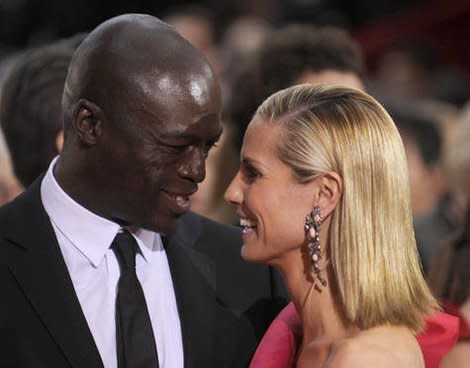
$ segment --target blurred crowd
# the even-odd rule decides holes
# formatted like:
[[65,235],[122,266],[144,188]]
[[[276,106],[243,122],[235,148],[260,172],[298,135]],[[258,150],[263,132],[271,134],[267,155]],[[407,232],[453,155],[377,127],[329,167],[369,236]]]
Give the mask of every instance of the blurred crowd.
[[[220,222],[235,224],[237,220],[232,208],[223,201],[223,193],[236,170],[244,131],[258,105],[273,92],[300,83],[335,83],[365,90],[381,102],[393,118],[402,137],[408,159],[415,232],[423,269],[431,285],[446,307],[462,319],[461,340],[469,339],[470,309],[470,160],[470,85],[469,68],[442,62],[439,55],[428,44],[411,39],[394,44],[369,63],[350,26],[330,13],[331,24],[315,24],[303,22],[273,22],[271,17],[251,14],[237,16],[222,28],[213,9],[199,5],[187,5],[156,15],[172,25],[193,44],[202,50],[219,75],[223,87],[224,109],[224,134],[208,157],[206,178],[192,200],[192,209]],[[47,169],[50,161],[60,153],[62,140],[61,99],[64,81],[71,55],[86,35],[82,33],[63,39],[51,40],[51,33],[43,30],[33,47],[12,49],[2,44],[0,50],[0,204],[10,201]],[[459,367],[449,358],[449,366]],[[465,354],[470,358],[470,346]]]

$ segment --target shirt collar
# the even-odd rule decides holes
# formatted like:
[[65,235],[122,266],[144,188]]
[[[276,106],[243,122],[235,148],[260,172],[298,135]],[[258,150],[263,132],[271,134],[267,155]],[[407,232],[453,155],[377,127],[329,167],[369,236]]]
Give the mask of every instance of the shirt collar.
[[[41,184],[41,196],[44,207],[49,216],[51,221],[66,238],[96,267],[100,264],[107,250],[111,245],[114,238],[120,229],[120,225],[97,215],[82,206],[65,193],[56,180],[53,173],[53,169],[57,160],[57,156],[51,163],[45,176]],[[151,231],[140,228],[133,234],[137,241],[141,254],[146,261],[150,262],[153,251],[162,249],[162,244],[159,235]]]

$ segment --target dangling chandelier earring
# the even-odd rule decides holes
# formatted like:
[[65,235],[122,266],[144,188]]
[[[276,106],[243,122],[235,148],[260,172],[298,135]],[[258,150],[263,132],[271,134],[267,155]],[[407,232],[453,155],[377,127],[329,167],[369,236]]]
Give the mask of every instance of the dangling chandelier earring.
[[323,217],[319,206],[315,206],[312,211],[306,217],[305,230],[308,243],[307,245],[310,258],[311,265],[316,275],[322,286],[326,286],[327,284],[326,280],[322,277],[319,262],[322,258],[320,241],[319,236],[320,227],[323,220]]

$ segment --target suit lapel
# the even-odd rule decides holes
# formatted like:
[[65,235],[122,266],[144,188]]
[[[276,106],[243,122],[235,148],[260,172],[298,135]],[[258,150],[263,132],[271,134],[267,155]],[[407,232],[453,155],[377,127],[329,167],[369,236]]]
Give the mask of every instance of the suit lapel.
[[187,215],[182,218],[178,231],[170,236],[163,238],[172,276],[179,312],[183,340],[185,368],[196,368],[207,365],[214,358],[215,336],[215,316],[217,308],[215,290],[215,273],[214,266],[206,256],[194,249],[193,244],[198,237],[200,229],[198,219]]
[[21,248],[20,256],[16,257],[10,264],[10,268],[19,285],[56,342],[73,367],[103,367],[101,359],[75,293],[70,277],[62,256],[53,230],[40,200],[40,180],[37,180],[30,189],[16,201],[16,211],[11,217],[11,221],[6,238],[15,245]]

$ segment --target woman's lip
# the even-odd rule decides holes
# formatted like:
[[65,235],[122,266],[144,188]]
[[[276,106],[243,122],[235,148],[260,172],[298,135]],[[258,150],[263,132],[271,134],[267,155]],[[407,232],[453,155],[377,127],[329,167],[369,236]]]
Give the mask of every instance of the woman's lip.
[[242,240],[244,244],[247,243],[248,239],[255,234],[255,228],[242,228]]

